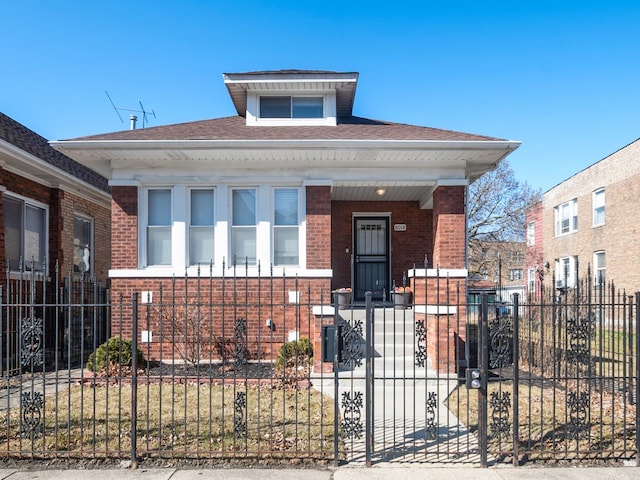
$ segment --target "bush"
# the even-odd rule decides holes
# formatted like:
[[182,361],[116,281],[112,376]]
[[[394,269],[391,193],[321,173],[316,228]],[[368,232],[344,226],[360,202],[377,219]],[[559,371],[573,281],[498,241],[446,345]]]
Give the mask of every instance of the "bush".
[[304,362],[310,363],[313,356],[313,348],[309,338],[303,337],[298,340],[284,343],[279,350],[276,362],[276,366],[280,367],[288,365],[295,362],[299,364],[304,364]]
[[[89,370],[95,372],[103,372],[114,369],[118,372],[122,371],[122,367],[131,367],[132,363],[132,340],[126,339],[122,339],[119,337],[112,337],[106,342],[99,346],[96,351],[90,354],[86,367]],[[138,348],[137,355],[138,365],[143,361],[143,352]]]

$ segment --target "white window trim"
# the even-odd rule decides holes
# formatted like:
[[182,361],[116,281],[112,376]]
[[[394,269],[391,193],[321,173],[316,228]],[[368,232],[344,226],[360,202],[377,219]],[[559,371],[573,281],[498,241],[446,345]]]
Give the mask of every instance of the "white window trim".
[[[283,91],[253,92],[249,91],[247,97],[246,124],[254,126],[337,126],[336,99],[335,91]],[[317,97],[323,97],[323,118],[261,118],[259,115],[259,100],[261,96]]]
[[[138,189],[139,214],[138,231],[138,269],[145,269],[160,270],[170,268],[180,269],[184,272],[185,264],[184,253],[186,249],[184,234],[185,226],[185,200],[184,186],[176,185],[150,185]],[[170,265],[148,265],[147,251],[148,213],[148,192],[151,190],[169,190],[171,193],[171,203],[172,207],[171,216],[171,240],[172,244]],[[182,255],[182,261],[179,260]]]
[[535,221],[531,221],[527,223],[527,246],[534,246],[535,244],[535,235],[536,225]]
[[[597,227],[605,225],[606,221],[606,196],[605,187],[595,190],[592,194],[592,226]],[[596,224],[596,211],[599,207],[603,209],[603,217],[602,222]],[[602,205],[598,206],[596,204],[596,200],[597,196],[601,191],[603,196],[603,201]]]
[[273,266],[286,269],[291,268],[298,268],[307,262],[303,263],[302,248],[302,242],[301,238],[303,226],[303,222],[302,219],[307,215],[303,215],[302,206],[302,199],[303,195],[301,194],[302,188],[299,186],[273,186],[271,192],[270,199],[272,207],[271,208],[270,231],[272,247],[270,253],[270,259],[273,264],[275,257],[275,232],[276,228],[275,221],[275,194],[276,190],[285,189],[295,189],[297,193],[297,197],[298,215],[297,219],[298,237],[298,265],[275,265]]
[[188,267],[191,268],[209,269],[211,266],[210,262],[198,265],[192,265],[190,261],[190,240],[191,218],[191,192],[195,190],[213,190],[213,215],[214,255],[212,259],[213,265],[217,265],[218,261],[216,257],[218,244],[217,224],[218,214],[218,200],[217,195],[218,187],[211,185],[200,185],[198,186],[187,187],[185,191],[185,201],[187,205],[187,210],[185,218],[185,262]]
[[[49,247],[49,216],[50,214],[48,205],[25,196],[8,191],[4,191],[3,196],[24,202],[24,204],[43,209],[45,212],[45,224],[44,229],[45,247],[45,254],[46,260],[44,267],[44,274],[48,276],[49,268]],[[18,272],[18,269],[11,268],[10,272]],[[22,244],[21,249],[25,246]],[[23,261],[27,261],[25,258]]]
[[[196,276],[199,270],[202,276],[228,276],[233,264],[231,257],[232,193],[234,189],[256,189],[256,233],[258,241],[256,251],[256,265],[250,265],[246,272],[244,264],[236,265],[236,274],[257,277],[259,261],[261,277],[269,273],[273,256],[272,248],[274,193],[275,188],[295,188],[298,192],[299,264],[288,266],[274,266],[273,271],[275,276],[296,275],[303,277],[331,277],[332,269],[306,269],[306,190],[303,185],[282,183],[256,186],[255,184],[177,185],[158,184],[141,186],[138,190],[138,269],[113,269],[109,271],[109,278],[132,278],[138,276],[142,278],[181,276],[186,273],[190,276]],[[213,267],[210,272],[210,265],[189,265],[188,239],[190,220],[189,196],[192,189],[214,189],[214,255]],[[148,190],[167,189],[172,191],[172,265],[146,265],[147,257],[147,250]],[[223,271],[224,264],[227,271]]]
[[[604,250],[600,250],[593,253],[593,279],[595,287],[600,285],[599,280],[599,273],[601,270],[604,271],[605,284],[606,282],[606,254]],[[597,256],[600,254],[604,255],[605,263],[605,268],[598,268]]]
[[[578,207],[577,198],[562,203],[554,208],[554,228],[556,237],[567,235],[577,232],[579,227],[578,222]],[[562,210],[565,205],[568,205],[571,210],[571,214],[569,217],[569,228],[567,232],[562,232]]]
[[[555,277],[556,287],[569,288],[573,288],[577,285],[576,272],[576,268],[577,256],[566,256],[559,258],[556,262]],[[565,280],[565,278],[562,266],[567,259],[568,259],[569,271]]]

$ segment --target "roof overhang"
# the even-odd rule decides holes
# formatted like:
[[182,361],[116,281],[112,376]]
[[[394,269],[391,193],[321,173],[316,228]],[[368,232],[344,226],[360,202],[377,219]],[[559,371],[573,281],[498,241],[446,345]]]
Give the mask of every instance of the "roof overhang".
[[64,171],[8,142],[0,140],[0,166],[6,170],[50,188],[57,188],[79,196],[110,209],[111,196],[106,192]]
[[[433,188],[442,181],[469,184],[484,173],[493,169],[499,162],[521,144],[516,141],[321,140],[173,140],[169,141],[81,140],[50,141],[52,147],[81,163],[97,171],[113,182],[139,181],[149,183],[184,182],[248,183],[327,179],[332,186],[332,198],[347,200],[419,200],[424,207],[428,206]],[[383,187],[386,193],[381,196],[374,192]]]
[[237,112],[239,116],[245,117],[247,106],[247,91],[262,92],[295,93],[328,91],[336,91],[336,110],[338,116],[350,116],[352,112],[359,73],[353,72],[346,73],[338,72],[293,72],[289,73],[275,72],[266,72],[262,73],[229,73],[223,74],[223,78]]

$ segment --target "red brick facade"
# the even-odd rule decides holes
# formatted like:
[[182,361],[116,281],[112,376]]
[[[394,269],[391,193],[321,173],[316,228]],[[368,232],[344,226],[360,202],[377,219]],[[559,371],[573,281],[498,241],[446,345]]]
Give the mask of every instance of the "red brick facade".
[[112,269],[136,269],[138,265],[138,188],[134,186],[114,186],[112,189],[112,224],[113,228],[112,237]]
[[[333,273],[332,288],[339,288],[351,285],[351,259],[353,244],[353,212],[364,213],[386,212],[380,215],[385,216],[390,213],[391,269],[391,278],[397,285],[401,285],[403,277],[410,268],[423,268],[425,255],[431,259],[433,248],[432,223],[432,210],[420,209],[418,202],[356,202],[334,201],[332,205],[331,232],[331,254]],[[392,231],[395,223],[407,225],[406,231]]]
[[434,238],[433,261],[429,263],[436,268],[466,268],[466,229],[465,198],[466,188],[462,186],[439,186],[433,194],[433,231]]
[[327,243],[328,239],[332,238],[332,204],[330,196],[330,186],[321,186],[319,187],[307,187],[306,190],[306,221],[307,229],[306,233],[307,245],[306,251],[307,257],[307,268],[312,269],[326,269],[331,268],[332,263],[331,252],[327,247]]
[[[93,202],[57,188],[51,188],[16,174],[0,168],[0,182],[6,189],[7,194],[15,194],[48,206],[48,250],[47,254],[51,273],[58,261],[61,278],[67,274],[73,262],[74,213],[80,213],[94,220],[94,268],[97,279],[106,282],[110,263],[111,249],[110,235],[111,231],[111,221],[109,209],[100,206]],[[0,264],[6,265],[6,255],[4,233],[4,227],[0,234]],[[0,216],[2,213],[2,192],[0,192]]]

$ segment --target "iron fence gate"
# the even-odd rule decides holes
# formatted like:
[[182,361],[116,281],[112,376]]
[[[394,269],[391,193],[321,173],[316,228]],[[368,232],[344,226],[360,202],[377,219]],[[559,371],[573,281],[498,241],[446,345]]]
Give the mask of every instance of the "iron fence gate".
[[[505,461],[518,465],[531,461],[566,462],[639,461],[640,441],[637,432],[640,405],[638,312],[639,293],[632,297],[602,284],[594,289],[589,277],[573,291],[552,292],[522,301],[516,293],[508,303],[484,293],[476,303],[457,303],[453,310],[429,309],[433,314],[421,315],[419,304],[408,309],[373,303],[368,295],[364,311],[342,310],[336,313],[336,349],[340,341],[344,344],[342,353],[335,356],[335,407],[341,416],[336,418],[335,456],[370,465],[377,462],[465,462],[487,466]],[[467,311],[463,321],[455,315],[465,307]]]

